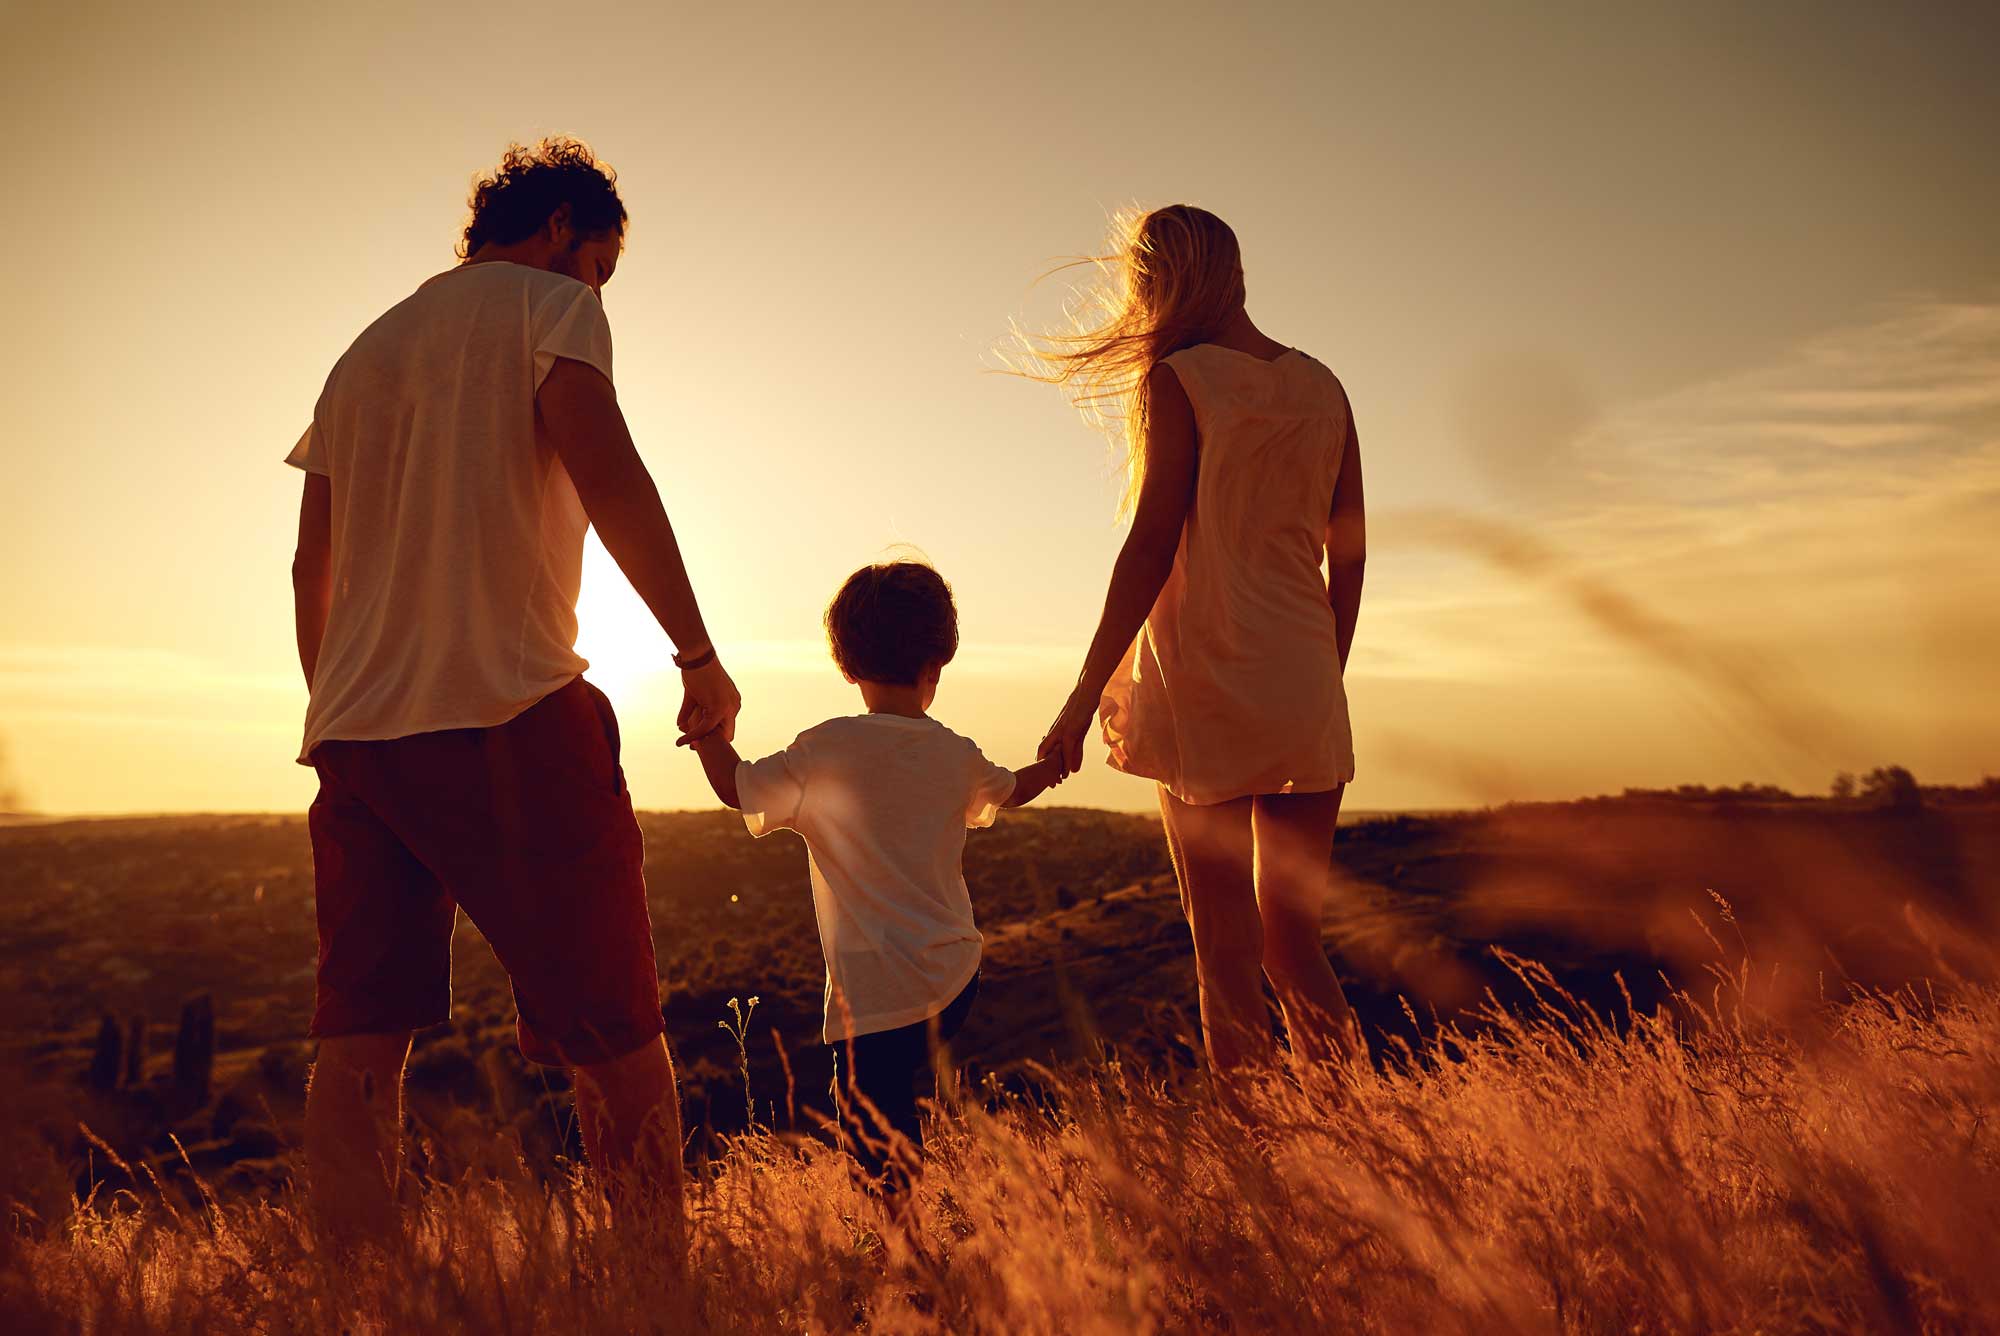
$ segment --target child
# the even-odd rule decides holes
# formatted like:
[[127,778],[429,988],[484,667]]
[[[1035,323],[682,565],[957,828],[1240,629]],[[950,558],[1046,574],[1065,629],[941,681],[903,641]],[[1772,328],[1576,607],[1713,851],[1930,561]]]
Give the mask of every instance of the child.
[[[993,764],[972,743],[926,715],[959,639],[951,589],[934,569],[914,561],[895,561],[862,568],[845,582],[826,611],[825,623],[836,665],[859,689],[867,713],[833,719],[806,731],[781,753],[744,763],[720,729],[693,742],[716,796],[741,813],[754,837],[787,828],[804,836],[826,973],[824,1040],[835,1049],[836,1091],[857,1158],[874,1174],[886,1171],[881,1123],[921,1146],[917,1080],[930,1069],[931,1025],[941,1043],[962,1027],[976,993],[981,949],[961,865],[966,828],[990,826],[1001,807],[1022,807],[1061,779],[1054,755],[1014,772]],[[879,1122],[850,1104],[857,1092],[878,1112]]]

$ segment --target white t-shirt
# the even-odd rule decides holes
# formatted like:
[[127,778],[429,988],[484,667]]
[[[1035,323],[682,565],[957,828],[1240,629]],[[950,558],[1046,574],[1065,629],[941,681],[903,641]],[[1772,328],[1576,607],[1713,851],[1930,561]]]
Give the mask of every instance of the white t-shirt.
[[581,673],[588,664],[573,651],[586,517],[573,484],[554,449],[538,437],[534,395],[557,358],[571,358],[611,375],[611,339],[603,307],[589,287],[563,275],[506,262],[481,262],[438,274],[368,327],[334,366],[311,422],[286,462],[331,479],[333,596],[306,717],[302,763],[320,740],[385,738],[503,723]]
[[800,832],[807,844],[816,915],[827,968],[824,1037],[828,1043],[921,1022],[945,1009],[976,973],[982,954],[962,867],[966,828],[990,826],[1015,787],[1014,773],[987,760],[975,744],[930,718],[873,714],[833,719],[801,734],[785,751],[739,766],[736,777],[740,808],[754,837],[784,828]]

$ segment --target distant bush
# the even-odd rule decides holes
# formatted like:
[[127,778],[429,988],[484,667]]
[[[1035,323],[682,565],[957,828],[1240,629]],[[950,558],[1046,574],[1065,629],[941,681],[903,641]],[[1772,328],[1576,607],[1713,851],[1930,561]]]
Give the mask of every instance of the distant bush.
[[1913,810],[1923,807],[1923,793],[1912,773],[1901,766],[1887,766],[1873,769],[1861,780],[1860,797],[1874,806],[1894,810]]
[[1977,806],[2000,805],[2000,776],[1985,776],[1978,783],[1966,785],[1921,785],[1908,769],[1900,766],[1885,766],[1874,769],[1861,778],[1848,771],[1837,774],[1829,791],[1833,799],[1847,801],[1859,800],[1877,807],[1893,810],[1914,810],[1926,806]]
[[1735,786],[1710,787],[1688,783],[1666,789],[1626,788],[1621,796],[1629,800],[1719,803],[1782,803],[1803,801],[1800,796],[1776,785],[1745,782]]
[[1959,786],[1947,785],[1924,785],[1920,791],[1926,805],[1949,806],[1985,806],[2000,805],[2000,777],[1986,776],[1977,784]]
[[[1834,775],[1827,795],[1837,802],[1857,802],[1887,810],[1917,810],[1926,805],[1977,805],[2000,804],[2000,777],[1988,776],[1974,785],[1921,785],[1906,767],[1891,765],[1878,767],[1861,776],[1845,770]],[[1805,802],[1810,799],[1776,785],[1747,782],[1738,785],[1713,787],[1687,783],[1669,788],[1627,787],[1619,798],[1630,801],[1709,803],[1714,804],[1745,803],[1768,804]]]

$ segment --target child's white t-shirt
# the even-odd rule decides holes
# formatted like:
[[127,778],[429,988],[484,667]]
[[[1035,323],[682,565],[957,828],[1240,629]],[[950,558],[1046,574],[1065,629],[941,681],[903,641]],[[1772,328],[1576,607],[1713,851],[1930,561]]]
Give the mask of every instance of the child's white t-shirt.
[[827,968],[824,1035],[827,1043],[925,1021],[945,1009],[978,970],[982,941],[974,923],[962,862],[966,828],[990,826],[1015,787],[1014,773],[987,760],[975,744],[932,719],[883,714],[836,718],[806,731],[781,753],[740,764],[736,776],[739,805],[752,836],[791,828],[806,840],[817,921]]

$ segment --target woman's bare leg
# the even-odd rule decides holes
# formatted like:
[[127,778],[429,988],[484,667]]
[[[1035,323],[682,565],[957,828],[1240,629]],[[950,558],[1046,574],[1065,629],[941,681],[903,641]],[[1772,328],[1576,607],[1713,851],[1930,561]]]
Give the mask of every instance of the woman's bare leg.
[[1162,788],[1161,803],[1167,840],[1194,942],[1204,1040],[1212,1070],[1222,1075],[1251,1064],[1268,1065],[1275,1059],[1275,1044],[1262,993],[1262,945],[1265,935],[1259,918],[1253,870],[1252,800],[1248,798],[1212,805],[1183,804]]
[[1261,923],[1263,967],[1282,1006],[1293,1056],[1304,1063],[1343,1066],[1365,1059],[1365,1045],[1326,954],[1321,935],[1322,912],[1331,881],[1330,860],[1343,788],[1321,793],[1261,795],[1254,800],[1255,890]]

